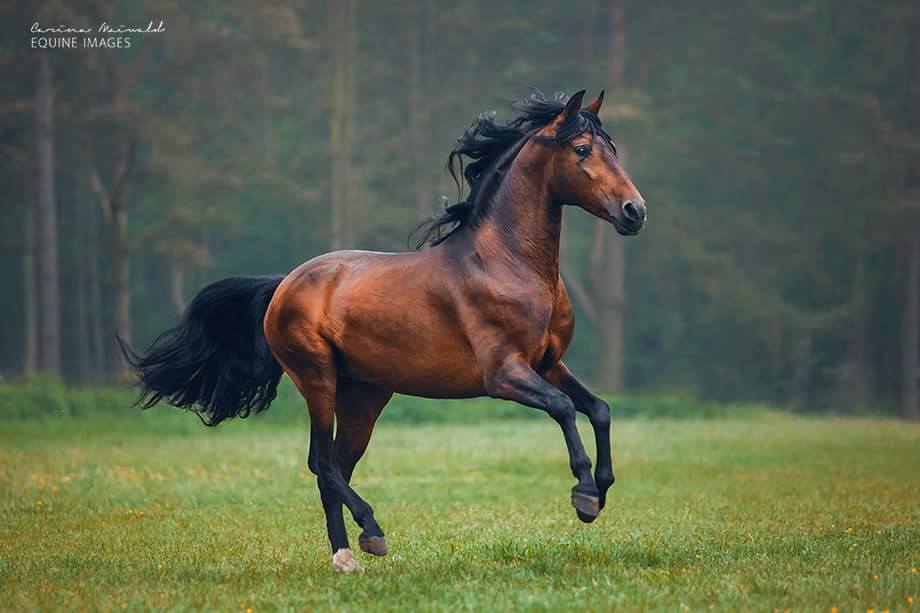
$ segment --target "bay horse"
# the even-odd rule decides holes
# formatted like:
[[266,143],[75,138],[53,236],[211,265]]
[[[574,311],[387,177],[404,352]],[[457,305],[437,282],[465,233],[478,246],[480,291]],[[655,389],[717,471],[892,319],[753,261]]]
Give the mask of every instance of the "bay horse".
[[[290,377],[306,401],[310,419],[309,469],[316,475],[336,570],[349,572],[358,567],[346,534],[343,504],[360,527],[359,547],[368,554],[385,556],[388,544],[371,508],[349,484],[354,468],[368,445],[377,418],[394,393],[436,398],[494,397],[544,410],[561,428],[576,483],[570,500],[582,522],[593,522],[605,504],[607,491],[613,483],[609,406],[581,383],[561,360],[573,335],[574,316],[559,269],[563,205],[575,205],[612,224],[621,236],[637,235],[647,218],[644,200],[619,162],[615,145],[598,118],[604,95],[582,109],[584,91],[547,99],[537,91],[514,106],[519,115],[507,123],[497,123],[494,112],[481,115],[459,140],[447,163],[462,196],[465,181],[469,195],[423,225],[419,249],[409,253],[337,251],[311,259],[283,277],[233,277],[208,285],[190,303],[177,326],[163,333],[143,356],[123,347],[139,377],[140,403],[146,409],[161,400],[196,412],[208,426],[268,408],[283,372]],[[576,428],[576,410],[588,415],[596,438],[597,458],[595,473]]]

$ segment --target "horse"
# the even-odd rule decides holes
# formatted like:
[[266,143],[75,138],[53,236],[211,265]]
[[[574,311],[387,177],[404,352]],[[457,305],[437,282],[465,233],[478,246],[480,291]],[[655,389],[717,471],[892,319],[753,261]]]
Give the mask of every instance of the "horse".
[[[576,482],[570,498],[580,521],[591,523],[605,506],[608,489],[614,484],[608,404],[579,381],[562,360],[574,332],[573,309],[560,273],[560,239],[564,205],[575,205],[612,224],[620,236],[637,235],[647,218],[645,202],[618,159],[616,146],[598,119],[604,95],[583,108],[584,91],[547,98],[537,91],[514,105],[515,119],[499,124],[493,112],[480,115],[449,154],[448,167],[462,197],[465,182],[469,195],[420,225],[421,238],[415,252],[336,251],[315,257],[283,277],[231,277],[206,286],[189,304],[177,326],[163,333],[142,356],[122,346],[139,380],[141,406],[149,408],[161,400],[195,412],[207,426],[267,409],[285,373],[306,401],[310,421],[309,468],[316,476],[336,571],[351,572],[359,566],[349,545],[343,513],[343,504],[361,529],[358,547],[370,555],[385,556],[389,547],[372,508],[350,485],[352,474],[369,443],[377,419],[394,393],[433,398],[467,398],[488,396],[543,410],[560,426]],[[595,472],[576,427],[576,411],[588,415],[596,439],[597,459]]]

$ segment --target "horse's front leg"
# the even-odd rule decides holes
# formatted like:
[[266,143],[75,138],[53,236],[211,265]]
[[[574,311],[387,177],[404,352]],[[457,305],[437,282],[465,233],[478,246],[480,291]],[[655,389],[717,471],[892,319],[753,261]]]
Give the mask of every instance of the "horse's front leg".
[[514,401],[524,405],[544,410],[557,422],[562,430],[567,447],[572,472],[578,481],[572,491],[572,503],[576,510],[579,518],[586,523],[594,520],[600,511],[599,493],[591,473],[591,462],[586,452],[576,427],[575,414],[575,406],[569,396],[550,384],[520,358],[513,357],[506,360],[486,376],[486,389],[491,397]]
[[574,402],[576,410],[588,416],[595,435],[597,454],[597,461],[595,471],[595,479],[600,495],[600,508],[604,509],[607,490],[613,485],[615,478],[612,461],[610,434],[611,422],[610,409],[606,402],[589,391],[585,386],[581,384],[562,362],[561,361],[544,373],[544,377],[568,396]]

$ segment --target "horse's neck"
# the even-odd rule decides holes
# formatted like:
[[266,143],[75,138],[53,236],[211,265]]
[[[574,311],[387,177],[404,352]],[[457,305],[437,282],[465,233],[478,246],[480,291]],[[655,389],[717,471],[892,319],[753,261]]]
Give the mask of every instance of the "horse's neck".
[[[554,287],[559,277],[559,257],[562,222],[562,206],[553,201],[539,168],[535,165],[525,169],[527,161],[518,158],[512,165],[473,235],[473,240],[479,253],[507,258],[514,263],[530,267]],[[527,171],[528,179],[523,179],[519,174]]]

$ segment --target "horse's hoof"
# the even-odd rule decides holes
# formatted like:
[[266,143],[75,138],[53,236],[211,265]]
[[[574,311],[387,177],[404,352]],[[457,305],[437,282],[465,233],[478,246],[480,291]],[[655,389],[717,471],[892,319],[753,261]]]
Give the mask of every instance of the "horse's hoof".
[[600,512],[600,502],[598,497],[589,495],[575,491],[573,491],[571,501],[573,506],[576,510],[577,515],[580,520],[585,523],[590,523],[594,521]]
[[350,573],[359,569],[358,563],[351,550],[347,548],[336,550],[332,558],[332,564],[336,571],[346,573]]
[[387,543],[385,537],[381,536],[366,536],[362,533],[359,537],[359,545],[361,550],[369,554],[377,556],[385,556],[388,551]]

